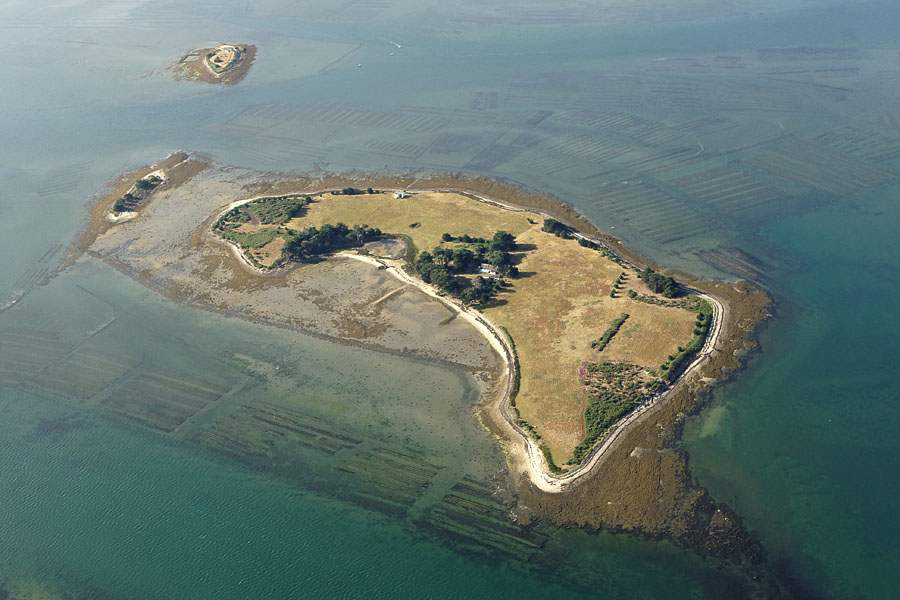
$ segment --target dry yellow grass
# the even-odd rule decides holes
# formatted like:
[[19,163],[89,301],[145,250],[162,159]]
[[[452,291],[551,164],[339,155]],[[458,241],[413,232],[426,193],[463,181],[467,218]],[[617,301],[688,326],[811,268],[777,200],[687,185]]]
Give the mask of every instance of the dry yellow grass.
[[[584,435],[583,415],[588,399],[582,389],[578,371],[583,362],[606,360],[631,362],[651,369],[660,366],[666,356],[691,339],[695,314],[684,309],[646,304],[627,298],[625,291],[630,288],[650,296],[651,292],[630,270],[618,298],[609,298],[610,288],[624,268],[595,251],[581,246],[574,240],[562,239],[541,231],[542,217],[533,213],[510,212],[454,193],[418,193],[407,199],[395,199],[389,194],[348,196],[324,195],[308,207],[306,215],[291,221],[287,226],[297,229],[328,223],[365,224],[388,232],[409,235],[420,250],[430,250],[440,243],[442,233],[489,238],[498,230],[513,232],[522,248],[519,279],[514,280],[512,289],[499,293],[497,305],[482,311],[495,324],[507,328],[515,342],[521,370],[521,383],[517,403],[521,416],[534,426],[550,449],[557,464],[563,464]],[[592,349],[591,345],[623,311],[631,316],[602,353]]]
[[286,243],[283,237],[274,237],[272,241],[261,248],[252,252],[260,263],[267,266],[271,265],[277,260],[282,257],[284,247]]
[[[455,193],[417,192],[405,199],[394,199],[391,193],[356,195],[348,196],[327,194],[315,198],[304,216],[291,220],[287,226],[294,229],[298,229],[330,223],[342,222],[348,225],[366,224],[391,233],[409,235],[420,250],[430,250],[439,244],[443,233],[489,238],[498,230],[505,230],[516,235],[529,228],[537,227],[528,223],[525,214],[506,211]],[[419,227],[411,228],[412,223],[420,223]],[[536,215],[531,215],[534,220],[539,221]]]

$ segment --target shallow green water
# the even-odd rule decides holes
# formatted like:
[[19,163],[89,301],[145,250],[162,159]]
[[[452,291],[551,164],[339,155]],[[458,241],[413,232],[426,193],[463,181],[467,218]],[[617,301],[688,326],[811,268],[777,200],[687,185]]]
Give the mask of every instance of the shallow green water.
[[[5,4],[0,9],[4,54],[0,69],[0,250],[0,306],[25,293],[15,307],[0,313],[0,478],[0,582],[36,581],[95,597],[447,597],[590,596],[683,598],[739,596],[729,581],[667,545],[543,529],[540,550],[508,561],[435,533],[421,522],[460,481],[488,482],[503,466],[490,439],[471,417],[472,382],[454,370],[355,350],[173,305],[90,257],[51,281],[47,280],[83,220],[85,202],[113,176],[181,149],[206,152],[219,162],[270,170],[449,170],[500,177],[563,198],[655,260],[707,276],[760,276],[779,301],[778,315],[763,335],[763,354],[687,428],[685,441],[697,479],[741,514],[798,588],[830,597],[889,598],[897,566],[897,397],[890,380],[897,354],[897,197],[900,73],[896,44],[897,11],[890,2],[837,3],[833,6],[766,6],[743,12],[723,3],[613,7],[573,4],[431,6],[426,3],[159,3],[90,1],[78,3]],[[260,55],[247,80],[228,90],[169,80],[162,68],[182,52],[211,40],[257,43]],[[242,406],[264,403],[326,433],[284,434],[265,460],[246,452],[213,451],[197,441],[198,432],[236,422],[250,449],[264,447]],[[130,386],[162,385],[150,421],[171,417],[164,396],[193,388],[192,377],[218,398],[166,434],[135,424],[124,397]],[[393,499],[378,505],[353,460],[378,473],[374,456],[402,461],[411,485],[432,477],[398,518],[396,492],[376,477],[376,491]],[[86,374],[99,363],[122,376],[95,389]],[[708,196],[703,181],[733,177],[726,189]],[[825,48],[816,55],[789,49]]]

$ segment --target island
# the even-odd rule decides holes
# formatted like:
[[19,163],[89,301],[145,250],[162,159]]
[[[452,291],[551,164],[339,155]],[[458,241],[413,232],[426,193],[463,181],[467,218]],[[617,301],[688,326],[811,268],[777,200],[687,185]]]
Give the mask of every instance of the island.
[[[715,501],[692,480],[679,440],[685,416],[705,404],[713,387],[739,369],[755,347],[754,334],[771,310],[771,298],[746,282],[710,282],[668,270],[636,254],[562,202],[495,181],[451,175],[389,177],[355,173],[310,176],[263,173],[218,166],[202,155],[179,153],[120,178],[92,208],[89,224],[69,252],[71,262],[88,252],[177,302],[303,332],[348,344],[450,364],[469,372],[480,388],[475,414],[503,448],[514,493],[506,499],[511,518],[522,527],[535,520],[665,538],[747,575],[749,580],[771,582],[763,550],[728,507]],[[156,186],[122,212],[122,197],[157,179]],[[140,423],[151,426],[166,416],[144,410]]]
[[190,51],[186,53],[170,67],[175,80],[188,79],[210,84],[220,84],[228,86],[237,84],[247,75],[256,55],[257,49],[255,45],[222,43],[214,46]]
[[[552,492],[589,470],[582,465],[620,420],[658,400],[704,346],[715,319],[717,302],[679,287],[672,278],[626,262],[601,243],[577,233],[551,217],[470,194],[437,190],[409,192],[350,187],[324,192],[259,197],[235,203],[215,220],[211,234],[234,245],[248,267],[264,273],[337,253],[384,268],[408,285],[415,285],[455,310],[467,315],[498,346],[506,362],[505,387],[498,408],[505,419],[525,441],[533,482]],[[395,258],[399,244],[403,258]]]

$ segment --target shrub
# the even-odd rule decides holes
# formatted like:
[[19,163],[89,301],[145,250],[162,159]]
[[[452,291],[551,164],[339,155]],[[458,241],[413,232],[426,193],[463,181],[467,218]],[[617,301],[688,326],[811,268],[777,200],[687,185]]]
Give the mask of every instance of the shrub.
[[554,219],[550,218],[551,219],[545,219],[541,230],[563,238],[571,238],[572,236],[569,228],[562,223]]

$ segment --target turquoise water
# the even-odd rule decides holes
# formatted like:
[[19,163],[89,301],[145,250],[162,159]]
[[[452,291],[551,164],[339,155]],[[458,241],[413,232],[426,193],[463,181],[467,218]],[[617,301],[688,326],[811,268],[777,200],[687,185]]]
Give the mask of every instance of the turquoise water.
[[[180,149],[205,151],[217,161],[266,170],[456,171],[498,177],[560,197],[659,262],[711,277],[751,277],[774,292],[779,308],[748,371],[718,393],[713,406],[690,422],[684,439],[697,480],[738,511],[797,588],[831,598],[891,598],[897,565],[897,396],[889,380],[896,357],[897,215],[900,71],[896,38],[898,14],[891,2],[772,3],[745,10],[724,2],[465,4],[410,3],[162,2],[86,1],[0,6],[4,56],[0,68],[0,249],[0,306],[24,293],[14,308],[0,313],[0,406],[2,410],[0,581],[17,590],[34,583],[91,597],[513,597],[736,597],[735,583],[665,544],[542,528],[540,549],[511,556],[426,526],[435,508],[460,481],[489,486],[503,461],[468,409],[475,390],[465,373],[339,346],[173,305],[90,257],[50,281],[49,277],[83,221],[85,203],[112,177]],[[164,67],[183,52],[214,40],[256,43],[258,61],[243,83],[227,90],[169,79]],[[162,384],[149,421],[171,417],[164,396],[200,386],[215,399],[166,433],[137,424],[126,393]],[[400,511],[396,491],[345,469],[375,455],[401,461],[414,483],[432,477]],[[254,402],[323,432],[309,448],[301,434],[287,434],[269,446],[253,435]],[[227,426],[237,430],[230,452],[211,448],[205,433]],[[100,364],[117,379],[88,376]]]

